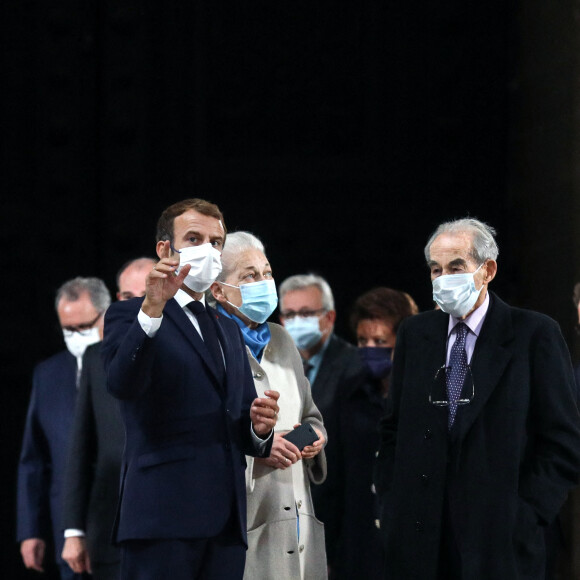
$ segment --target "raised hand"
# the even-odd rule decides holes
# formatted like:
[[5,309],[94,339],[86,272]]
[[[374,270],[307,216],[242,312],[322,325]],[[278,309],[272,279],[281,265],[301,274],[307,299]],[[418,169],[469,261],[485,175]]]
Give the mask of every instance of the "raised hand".
[[163,309],[167,301],[174,297],[177,291],[181,286],[191,267],[190,265],[185,265],[177,275],[176,271],[179,266],[179,259],[178,255],[171,256],[170,241],[158,242],[158,253],[160,257],[159,261],[150,272],[146,279],[146,295],[142,307],[144,313],[153,318],[158,318],[162,315]]
[[250,409],[250,416],[255,433],[260,437],[266,437],[272,431],[276,424],[279,408],[277,402],[280,396],[279,392],[272,390],[266,390],[264,398],[255,398]]

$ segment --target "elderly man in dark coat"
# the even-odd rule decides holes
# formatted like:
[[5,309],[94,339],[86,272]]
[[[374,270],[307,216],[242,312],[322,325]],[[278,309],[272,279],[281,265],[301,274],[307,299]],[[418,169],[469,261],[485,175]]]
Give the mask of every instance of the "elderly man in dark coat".
[[441,308],[406,319],[398,332],[390,394],[392,409],[381,421],[381,444],[374,477],[382,504],[381,527],[386,543],[386,579],[453,580],[525,579],[545,580],[545,527],[555,518],[570,489],[577,484],[580,467],[580,418],[575,400],[574,378],[569,352],[556,322],[541,314],[509,306],[487,290],[497,271],[497,248],[494,229],[475,219],[462,219],[440,225],[424,248],[433,283],[433,298]]

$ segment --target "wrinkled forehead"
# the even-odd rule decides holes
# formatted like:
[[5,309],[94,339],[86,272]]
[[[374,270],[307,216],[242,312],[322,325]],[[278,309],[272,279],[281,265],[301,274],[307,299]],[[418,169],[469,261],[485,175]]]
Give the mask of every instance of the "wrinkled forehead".
[[445,233],[439,235],[433,242],[430,248],[430,261],[443,265],[453,261],[462,260],[468,263],[474,263],[473,252],[473,246],[472,235],[465,233],[452,234]]

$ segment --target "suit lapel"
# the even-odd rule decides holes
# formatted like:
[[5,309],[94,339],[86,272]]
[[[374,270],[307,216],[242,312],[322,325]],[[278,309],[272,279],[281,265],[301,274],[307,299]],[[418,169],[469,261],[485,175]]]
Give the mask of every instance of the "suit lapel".
[[[210,353],[200,335],[194,327],[182,308],[174,298],[166,303],[164,311],[164,315],[171,319],[201,357],[204,363],[213,376],[216,383],[221,387],[215,363]],[[225,349],[223,335],[220,328],[218,334],[221,343],[225,354]],[[215,310],[207,309],[212,312],[210,318],[214,321]]]
[[513,329],[509,307],[492,293],[490,307],[485,319],[480,335],[477,340],[471,363],[471,367],[474,386],[474,397],[472,402],[459,409],[454,427],[451,432],[452,437],[463,438],[469,430],[485,405],[491,394],[498,384],[512,355],[511,351],[506,344],[513,339]]
[[427,386],[424,396],[425,404],[429,406],[429,412],[432,419],[432,424],[442,433],[446,435],[448,431],[447,426],[448,411],[447,407],[439,407],[429,403],[429,395],[435,383],[435,376],[440,367],[444,365],[446,360],[447,330],[448,332],[448,315],[441,312],[433,313],[434,317],[431,324],[425,328],[425,332],[423,336],[423,342],[419,346],[421,356],[426,363],[425,368],[427,374],[423,377]]

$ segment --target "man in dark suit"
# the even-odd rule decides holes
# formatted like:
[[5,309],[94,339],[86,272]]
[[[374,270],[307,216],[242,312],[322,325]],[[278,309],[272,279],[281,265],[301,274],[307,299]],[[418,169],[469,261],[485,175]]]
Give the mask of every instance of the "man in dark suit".
[[18,470],[17,505],[17,538],[21,543],[21,552],[24,564],[28,568],[43,572],[47,538],[51,537],[55,545],[56,559],[62,579],[79,578],[60,557],[63,541],[60,525],[62,488],[70,430],[72,425],[83,353],[89,345],[102,340],[103,314],[110,303],[110,294],[103,281],[96,278],[78,278],[68,281],[57,290],[55,304],[67,349],[40,363],[34,370],[33,386],[27,416]]
[[[120,573],[120,554],[118,546],[112,545],[111,536],[118,500],[121,459],[125,437],[118,401],[106,391],[106,379],[101,356],[101,342],[87,348],[83,360],[83,367],[76,406],[64,483],[62,525],[65,535],[62,557],[76,573],[90,572],[95,580],[118,580]],[[156,263],[152,258],[141,257],[124,264],[117,275],[117,300],[125,300],[144,296],[146,277]]]
[[302,357],[306,375],[310,382],[314,400],[324,419],[334,410],[337,386],[354,368],[358,369],[359,361],[356,347],[341,338],[334,333],[336,313],[332,291],[327,281],[319,275],[311,274],[298,274],[286,278],[279,287],[280,322],[291,335]]
[[464,579],[477,580],[522,578],[544,580],[545,568],[544,529],[555,517],[580,473],[580,419],[574,397],[574,379],[569,352],[557,324],[545,315],[509,306],[487,290],[496,273],[498,251],[492,228],[476,219],[463,219],[439,225],[424,249],[433,284],[433,297],[440,308],[405,319],[398,332],[391,387],[392,411],[380,421],[381,443],[374,479],[382,502],[381,528],[386,541],[386,579]]
[[241,332],[236,324],[205,305],[204,294],[221,270],[220,253],[227,236],[222,213],[215,204],[199,199],[188,199],[168,207],[158,220],[156,250],[160,260],[147,277],[145,298],[114,303],[107,313],[102,351],[109,392],[121,401],[121,412],[127,436],[121,471],[120,502],[113,535],[121,545],[121,578],[144,580],[242,578],[247,544],[246,530],[245,455],[269,456],[277,412],[277,391],[266,391],[264,398],[257,398]]
[[[338,385],[347,383],[355,377],[361,366],[356,347],[335,334],[334,329],[336,314],[333,294],[329,284],[323,277],[315,274],[298,274],[286,278],[279,287],[280,322],[291,335],[302,357],[306,375],[311,384],[312,397],[322,415],[328,435],[327,453],[333,455],[334,441],[339,441],[334,429],[337,424],[336,412],[338,408],[337,397]],[[323,484],[310,486],[316,516],[325,523],[332,521],[332,512],[335,508],[334,498],[331,487],[333,466],[329,465],[329,478]],[[332,534],[325,534],[327,555],[330,562],[333,558]]]

